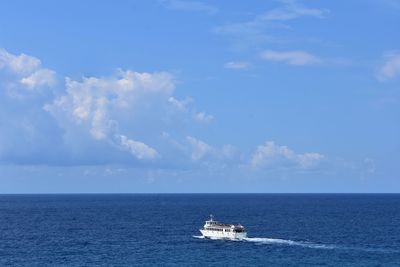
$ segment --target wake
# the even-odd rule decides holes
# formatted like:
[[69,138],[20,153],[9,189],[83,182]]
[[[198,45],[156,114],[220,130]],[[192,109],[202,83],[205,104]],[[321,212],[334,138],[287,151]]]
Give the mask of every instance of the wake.
[[252,242],[258,244],[275,244],[279,245],[296,246],[318,249],[334,249],[338,247],[334,246],[335,245],[320,244],[304,241],[295,241],[287,239],[264,238],[253,237],[255,238],[247,238],[243,239],[243,241],[248,242]]
[[[253,243],[257,245],[271,245],[290,246],[294,246],[306,248],[317,249],[326,249],[353,250],[365,252],[382,253],[400,253],[400,251],[395,249],[387,248],[368,247],[350,246],[344,246],[329,244],[322,244],[305,241],[296,241],[288,239],[271,238],[253,237],[252,238],[236,239],[223,239],[229,241],[244,242]],[[205,236],[193,236],[194,238],[205,239]],[[209,238],[215,240],[220,240],[220,238]]]
[[[335,249],[336,247],[337,246],[329,245],[319,244],[303,241],[295,241],[288,239],[271,238],[261,237],[247,237],[243,239],[224,239],[224,240],[240,242],[249,242],[254,243],[259,245],[263,245],[267,244],[276,245],[297,246],[309,248],[326,249]],[[194,238],[205,239],[205,237],[200,235],[195,235]],[[222,239],[217,237],[218,238],[208,238],[212,240],[217,240]]]
[[[245,242],[249,242],[254,243],[259,245],[268,244],[282,245],[293,246],[298,246],[310,248],[321,249],[335,249],[336,247],[332,245],[320,244],[303,241],[296,241],[284,239],[264,238],[256,237],[252,237],[254,238],[234,239],[230,239],[227,241]],[[194,238],[205,239],[205,237],[203,236],[193,236]],[[209,239],[216,240],[221,239],[219,238],[211,238]]]

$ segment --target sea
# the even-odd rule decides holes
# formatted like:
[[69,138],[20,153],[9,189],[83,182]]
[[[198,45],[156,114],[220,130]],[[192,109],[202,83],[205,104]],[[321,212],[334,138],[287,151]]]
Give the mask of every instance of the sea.
[[[48,195],[0,195],[0,266],[400,266],[400,194],[60,194]],[[226,223],[239,223],[246,227],[249,237],[243,241],[213,240],[201,238],[200,229],[211,213],[219,221]]]

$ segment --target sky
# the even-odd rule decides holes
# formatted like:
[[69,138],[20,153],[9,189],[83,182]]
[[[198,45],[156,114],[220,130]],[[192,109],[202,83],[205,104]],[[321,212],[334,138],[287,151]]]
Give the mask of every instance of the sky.
[[97,1],[35,1],[5,0],[0,3],[0,193],[207,193],[226,192],[253,193],[400,192],[400,0],[354,0],[350,1],[298,0],[199,1],[195,0]]

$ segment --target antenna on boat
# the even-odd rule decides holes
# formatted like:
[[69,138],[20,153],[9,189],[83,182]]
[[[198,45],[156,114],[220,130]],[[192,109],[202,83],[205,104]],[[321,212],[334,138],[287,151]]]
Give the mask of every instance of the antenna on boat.
[[210,221],[213,221],[214,217],[211,213],[210,216]]

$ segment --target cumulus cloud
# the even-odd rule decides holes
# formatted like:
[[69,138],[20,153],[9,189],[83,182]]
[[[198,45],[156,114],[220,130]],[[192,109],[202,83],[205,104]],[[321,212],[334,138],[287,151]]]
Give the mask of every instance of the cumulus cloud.
[[164,0],[160,1],[164,6],[170,9],[182,11],[195,12],[197,12],[209,14],[214,14],[218,12],[218,8],[216,7],[200,1],[180,0]]
[[[181,162],[199,161],[209,153],[201,149],[204,142],[190,138],[183,141],[171,142],[159,134],[170,130],[179,136],[185,136],[184,126],[195,121],[206,123],[214,118],[205,112],[197,112],[189,105],[194,101],[190,98],[178,99],[174,96],[175,86],[174,76],[167,72],[137,72],[130,70],[118,70],[112,75],[104,77],[84,77],[80,79],[65,78],[64,86],[58,82],[59,90],[54,91],[56,83],[56,71],[42,67],[40,59],[24,54],[14,55],[3,49],[0,52],[0,85],[11,90],[0,90],[0,125],[3,130],[0,133],[0,160],[19,162],[57,162],[61,164],[83,164],[117,162],[132,162],[129,157],[137,162],[152,160],[152,164],[170,164],[174,160],[167,160],[172,155]],[[222,155],[222,151],[210,147],[213,156]],[[49,86],[48,95],[35,89]],[[29,97],[15,98],[14,96],[23,93]],[[228,154],[229,149],[225,149],[223,153]],[[16,108],[22,112],[15,112]]]
[[124,135],[120,135],[120,141],[122,146],[127,148],[133,155],[139,159],[152,159],[156,158],[158,154],[156,150],[141,142],[129,139],[125,136]]
[[34,57],[26,55],[26,54],[15,55],[6,51],[5,49],[0,49],[0,68],[5,68],[11,70],[12,72],[24,75],[32,73],[39,68],[40,68],[41,62],[40,60]]
[[226,144],[221,147],[216,147],[212,146],[201,140],[191,136],[187,136],[186,139],[187,142],[190,146],[190,150],[189,150],[192,161],[200,161],[216,163],[219,162],[221,166],[237,160],[238,152],[236,148],[232,145]]
[[53,91],[55,84],[55,72],[49,69],[43,68],[39,59],[25,54],[16,55],[0,48],[0,158],[0,162],[25,163],[36,163],[44,161],[49,163],[57,161],[60,154],[60,146],[59,129],[53,119],[42,110],[42,105],[47,101],[53,97]]
[[50,87],[54,85],[56,81],[55,78],[55,72],[51,70],[47,69],[39,69],[28,76],[23,78],[20,80],[21,84],[22,84],[31,89],[39,87],[46,86]]
[[116,76],[104,78],[94,78],[96,77],[84,78],[81,82],[66,78],[66,93],[56,99],[52,103],[45,106],[45,110],[51,113],[58,120],[61,127],[73,127],[65,130],[69,131],[78,128],[84,129],[96,140],[104,140],[123,148],[127,149],[138,159],[154,159],[157,155],[157,151],[141,141],[134,140],[127,137],[126,134],[122,134],[120,128],[126,128],[125,124],[129,124],[129,119],[125,116],[130,113],[132,117],[141,116],[134,113],[144,112],[158,106],[160,102],[168,103],[175,86],[172,76],[168,73],[163,72],[157,73],[140,73],[128,70],[124,71],[120,70]]
[[187,106],[194,101],[190,98],[187,98],[183,100],[179,100],[172,96],[168,99],[168,102],[178,110],[181,111],[185,111],[187,110]]
[[261,58],[268,61],[273,61],[282,62],[286,63],[290,65],[302,66],[307,65],[313,65],[321,63],[322,61],[321,59],[313,55],[303,51],[278,51],[268,50],[261,53]]
[[11,90],[15,90],[10,94],[15,95],[19,95],[23,93],[20,89],[31,89],[31,90],[44,88],[45,87],[52,87],[56,82],[56,73],[52,70],[41,67],[41,61],[37,58],[25,54],[15,55],[10,53],[4,49],[0,49],[0,69],[7,74],[8,84],[8,88]]
[[252,156],[251,162],[251,166],[256,169],[270,167],[273,165],[286,164],[293,164],[303,169],[308,169],[315,166],[319,162],[325,157],[318,153],[313,152],[300,154],[295,152],[286,146],[280,146],[271,141],[268,141],[263,144],[258,146],[256,150]]
[[246,62],[239,62],[241,61],[234,62],[236,61],[231,61],[224,64],[224,66],[225,68],[230,69],[248,69],[250,67],[250,63]]
[[384,62],[380,68],[379,69],[377,74],[377,78],[382,81],[384,81],[396,78],[396,77],[400,76],[400,52],[396,51],[392,51],[385,54],[384,58]]

